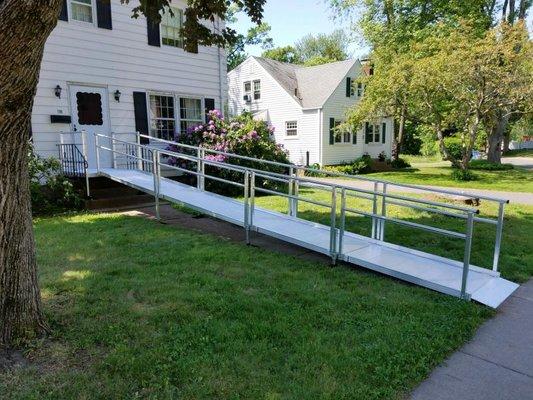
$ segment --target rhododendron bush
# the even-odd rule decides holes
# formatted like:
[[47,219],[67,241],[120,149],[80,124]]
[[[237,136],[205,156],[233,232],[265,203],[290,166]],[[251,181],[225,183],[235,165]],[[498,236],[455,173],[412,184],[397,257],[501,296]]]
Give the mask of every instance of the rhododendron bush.
[[[212,150],[266,160],[289,164],[288,155],[282,146],[275,143],[273,135],[274,129],[265,122],[254,120],[249,112],[227,121],[218,110],[214,110],[209,113],[209,122],[191,128],[185,132],[176,135],[175,140],[180,143],[205,148],[205,159],[226,164],[248,167],[278,173],[287,173],[286,168],[248,160],[244,160],[224,154],[211,153],[207,150]],[[243,174],[213,165],[206,164],[206,174],[237,182],[243,183]],[[232,185],[226,184],[206,178],[205,184],[207,189],[212,191],[236,194],[242,194],[242,189]],[[196,162],[170,157],[167,163],[192,171],[196,171]],[[256,177],[256,185],[260,187],[277,188],[279,182]],[[196,155],[196,151],[182,148],[171,144],[167,150]]]

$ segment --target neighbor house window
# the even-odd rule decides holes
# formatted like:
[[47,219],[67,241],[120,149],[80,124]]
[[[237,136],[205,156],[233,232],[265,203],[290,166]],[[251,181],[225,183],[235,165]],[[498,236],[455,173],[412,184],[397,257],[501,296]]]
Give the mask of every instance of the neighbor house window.
[[169,140],[173,140],[175,133],[175,120],[174,97],[166,95],[150,95],[150,117],[151,125],[150,130],[151,136],[162,139]]
[[250,81],[246,81],[245,83],[244,81],[244,97],[242,97],[248,101],[252,99],[251,98],[252,85]]
[[366,131],[366,143],[379,143],[380,141],[380,125],[378,124],[373,124],[369,123],[367,126]]
[[363,96],[363,84],[361,83],[357,83],[357,97],[359,97],[359,98]]
[[261,98],[261,82],[260,80],[256,80],[254,81],[253,82],[254,100],[257,100]]
[[335,121],[335,125],[334,123],[335,128],[334,135],[334,139],[335,143],[350,143],[351,141],[351,133],[347,130],[342,129],[338,129],[338,127],[343,123],[340,121]]
[[70,4],[71,8],[71,16],[73,20],[91,23],[93,22],[93,11],[92,0],[71,0]]
[[189,129],[196,126],[200,125],[203,121],[203,117],[201,99],[189,98],[180,98],[180,132],[185,132]]
[[297,136],[298,131],[297,126],[297,121],[287,121],[286,124],[286,136],[290,136],[292,137]]
[[[181,31],[183,24],[183,11],[179,9],[175,8],[168,9],[167,8],[162,16],[161,21],[161,40],[163,45],[171,46],[181,48],[183,48],[183,39],[181,35]],[[170,9],[171,10],[173,15],[171,15]]]

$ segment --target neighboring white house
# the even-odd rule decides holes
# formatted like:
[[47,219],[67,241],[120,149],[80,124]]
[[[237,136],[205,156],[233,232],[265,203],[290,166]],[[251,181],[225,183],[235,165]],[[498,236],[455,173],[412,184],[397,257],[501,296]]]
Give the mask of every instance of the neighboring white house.
[[329,165],[352,161],[366,153],[376,159],[383,151],[387,158],[391,156],[393,133],[393,118],[388,118],[366,122],[358,132],[339,132],[333,128],[345,120],[345,113],[347,109],[357,103],[363,94],[363,87],[354,83],[356,78],[363,72],[360,60],[351,60],[310,67],[284,63],[258,57],[250,57],[228,74],[229,96],[229,112],[233,115],[238,114],[245,110],[252,112],[254,116],[270,123],[275,129],[275,140],[287,149],[292,162],[299,164],[312,164]]
[[[125,133],[138,131],[162,138],[173,138],[175,133],[204,121],[206,110],[223,107],[227,100],[226,57],[224,51],[215,47],[199,47],[197,53],[186,52],[179,34],[186,0],[173,1],[174,18],[165,12],[160,25],[147,21],[145,17],[132,18],[132,9],[140,4],[135,0],[123,5],[119,0],[65,0],[60,20],[46,43],[32,115],[32,134],[36,152],[44,157],[57,156],[60,132],[76,131]],[[90,169],[95,164],[94,145],[88,145]],[[104,162],[109,163],[111,158],[105,158]]]

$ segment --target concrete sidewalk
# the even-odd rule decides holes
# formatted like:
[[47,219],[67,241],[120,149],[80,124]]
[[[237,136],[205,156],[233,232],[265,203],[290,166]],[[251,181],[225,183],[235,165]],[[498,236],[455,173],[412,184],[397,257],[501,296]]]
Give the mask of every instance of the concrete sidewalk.
[[533,399],[533,279],[519,288],[499,309],[497,316],[483,324],[472,340],[451,356],[440,366],[434,370],[430,377],[419,386],[411,395],[411,400],[522,400]]

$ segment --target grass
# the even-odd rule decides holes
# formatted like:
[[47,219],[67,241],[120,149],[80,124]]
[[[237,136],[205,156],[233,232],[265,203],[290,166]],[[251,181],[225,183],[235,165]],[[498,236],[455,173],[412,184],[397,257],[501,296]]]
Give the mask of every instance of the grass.
[[510,151],[504,153],[503,157],[533,157],[533,149],[521,149],[519,150],[508,150]]
[[[434,367],[473,335],[476,328],[493,313],[487,308],[358,269],[329,266],[240,244],[139,218],[116,215],[80,215],[40,219],[35,224],[41,285],[47,317],[51,324],[53,335],[45,341],[34,341],[27,352],[32,366],[0,374],[0,394],[9,399],[300,399],[400,399],[427,376]],[[264,198],[260,201],[275,203],[275,199]],[[524,229],[517,215],[516,226]]]
[[[506,206],[500,267],[503,277],[522,283],[533,276],[533,255],[531,251],[533,232],[533,206],[511,204]],[[386,229],[386,241],[462,261],[464,252],[464,241],[388,222]],[[460,232],[465,232],[465,221],[393,205],[388,205],[387,210],[388,216],[412,222]],[[495,235],[495,226],[486,224],[476,223],[474,233],[471,264],[491,268],[492,264]],[[329,209],[302,201],[299,204],[299,217],[329,226],[330,222]],[[370,218],[348,213],[346,217],[346,230],[367,236],[371,235],[371,223]],[[287,199],[279,196],[256,197],[256,202],[258,206],[281,212],[287,212]],[[330,204],[331,195],[323,191],[304,189],[300,189],[300,196]],[[482,217],[497,218],[498,206],[482,201],[479,207]],[[371,202],[363,199],[347,198],[348,207],[371,212]],[[443,198],[434,198],[430,200],[444,202]]]
[[448,166],[443,166],[439,163],[434,165],[420,165],[413,169],[368,174],[369,177],[388,180],[400,183],[404,183],[434,186],[481,189],[501,191],[522,192],[533,193],[533,172],[517,167],[511,170],[503,171],[486,171],[476,170],[472,172],[476,176],[476,180],[465,182],[454,180],[451,177],[452,168]]

